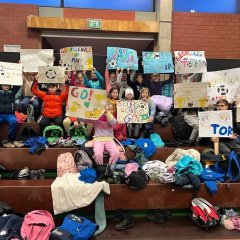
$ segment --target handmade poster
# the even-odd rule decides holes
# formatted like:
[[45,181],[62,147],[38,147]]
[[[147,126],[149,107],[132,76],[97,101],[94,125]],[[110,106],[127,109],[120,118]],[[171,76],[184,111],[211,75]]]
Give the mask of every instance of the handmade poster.
[[177,74],[175,75],[175,79],[176,83],[186,83],[197,82],[201,82],[202,77],[202,73],[198,73],[190,74],[192,73],[187,73],[185,74]]
[[71,86],[69,89],[68,98],[68,105],[67,109],[66,116],[82,118],[87,119],[98,120],[101,116],[105,110],[107,93],[106,90],[92,89],[88,88],[84,88]]
[[129,100],[131,101],[125,100],[119,100],[121,101],[117,101],[117,120],[122,123],[146,123],[148,120],[149,116],[149,112],[148,103],[144,101],[140,100]]
[[233,68],[235,69],[230,69],[226,70],[211,72],[204,73],[202,77],[202,82],[207,82],[208,84],[208,95],[209,103],[212,104],[216,104],[216,102],[220,99],[225,99],[231,103],[236,97],[238,92],[240,89],[240,68]]
[[53,49],[20,49],[20,60],[23,65],[23,72],[37,72],[38,70],[38,66],[45,66],[50,65],[48,66],[53,66],[53,60],[54,62],[53,53]]
[[38,76],[39,74],[38,81],[40,83],[65,83],[65,68],[58,66],[39,66],[38,69]]
[[131,70],[138,70],[138,59],[137,52],[134,50],[126,48],[112,47],[107,47],[107,68],[110,69],[114,69],[121,68],[125,69],[129,68]]
[[146,74],[151,73],[173,73],[174,71],[173,63],[172,58],[172,53],[170,52],[142,52],[143,64],[144,73]]
[[199,137],[222,137],[220,138],[227,137],[232,137],[233,135],[233,128],[232,111],[230,110],[226,110],[222,111],[210,111],[200,112],[198,113],[199,121]]
[[93,66],[93,62],[92,47],[90,46],[76,46],[72,47],[67,47],[60,49],[60,55],[61,59],[60,63],[65,69],[69,71],[80,70],[80,71],[85,70],[92,70]]
[[236,113],[236,121],[239,122],[240,122],[240,94],[237,95],[237,99],[236,104],[237,102],[236,108],[237,106]]
[[175,51],[175,74],[192,73],[200,73],[207,72],[207,66],[206,62],[205,53],[204,51]]
[[207,98],[207,83],[197,82],[195,83],[182,83],[174,84],[174,107],[177,108],[191,108],[206,107],[208,103]]
[[10,63],[4,62],[0,62],[0,84],[15,85],[22,85],[23,83],[22,68],[22,64]]

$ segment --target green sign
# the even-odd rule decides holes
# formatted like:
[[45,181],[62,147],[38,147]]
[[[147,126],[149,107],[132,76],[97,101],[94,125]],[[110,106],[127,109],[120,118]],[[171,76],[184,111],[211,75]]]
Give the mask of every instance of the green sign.
[[102,20],[100,19],[90,19],[86,20],[88,21],[88,28],[91,29],[101,29],[102,27]]

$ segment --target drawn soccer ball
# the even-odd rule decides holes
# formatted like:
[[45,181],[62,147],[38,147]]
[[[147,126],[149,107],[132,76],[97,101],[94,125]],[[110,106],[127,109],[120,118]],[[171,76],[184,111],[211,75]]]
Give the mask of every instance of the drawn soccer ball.
[[158,52],[154,52],[153,55],[154,60],[155,59],[159,59],[160,58],[160,54]]
[[109,67],[112,68],[116,68],[117,64],[117,60],[113,59],[109,62]]
[[50,69],[46,71],[46,77],[50,79],[55,79],[56,77],[56,71],[52,69]]
[[226,95],[228,92],[228,90],[225,85],[220,85],[217,90],[220,95]]

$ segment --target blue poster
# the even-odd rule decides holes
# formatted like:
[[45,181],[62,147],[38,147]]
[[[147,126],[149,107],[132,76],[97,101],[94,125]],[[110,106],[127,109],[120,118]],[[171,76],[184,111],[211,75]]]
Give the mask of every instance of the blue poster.
[[174,68],[173,63],[172,56],[171,52],[142,52],[143,62],[144,73],[172,73],[174,72]]
[[107,68],[110,69],[115,69],[120,68],[134,70],[138,70],[138,59],[137,52],[134,50],[126,48],[112,47],[107,47]]

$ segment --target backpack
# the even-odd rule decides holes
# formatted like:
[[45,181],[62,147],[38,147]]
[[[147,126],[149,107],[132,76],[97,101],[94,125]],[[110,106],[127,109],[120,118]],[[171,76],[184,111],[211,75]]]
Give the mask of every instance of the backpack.
[[49,126],[45,127],[45,128],[43,132],[43,137],[46,137],[48,141],[50,144],[53,143],[57,142],[57,140],[59,140],[62,136],[63,138],[63,130],[60,126],[54,125]]
[[76,166],[78,170],[79,171],[80,171],[87,168],[92,168],[93,163],[92,162],[92,161],[89,156],[86,152],[82,150],[79,150],[75,152],[74,157],[74,161]]
[[219,215],[218,215],[217,211],[211,203],[202,198],[194,198],[191,203],[191,209],[192,213],[191,213],[190,217],[195,224],[200,227],[205,228],[211,227],[217,225],[220,219]]
[[35,210],[26,214],[23,221],[21,229],[21,235],[23,239],[32,240],[48,240],[51,232],[55,227],[55,226],[52,215],[48,211],[44,210]]
[[126,182],[129,187],[130,188],[135,190],[144,189],[146,186],[149,180],[149,178],[145,171],[143,170],[140,170],[136,171],[132,171],[129,176],[125,179]]
[[64,220],[61,226],[60,226],[52,232],[49,239],[52,240],[58,239],[67,240],[89,240],[94,234],[98,227],[98,225],[91,221],[86,218],[82,217],[72,214],[68,214],[64,219]]
[[29,104],[28,103],[27,110],[27,121],[28,123],[33,122],[35,122],[34,112],[34,108],[33,105]]
[[78,171],[75,163],[74,160],[72,153],[68,152],[67,152],[59,155],[57,159],[57,175],[58,177],[62,177],[65,173],[77,173]]
[[114,136],[118,141],[122,141],[126,140],[127,135],[126,134],[126,124],[117,124],[113,126]]
[[73,141],[82,140],[83,144],[84,143],[87,141],[88,137],[89,137],[88,132],[85,126],[81,124],[78,128],[76,128],[73,126],[71,126],[68,132],[68,135]]
[[19,141],[25,141],[29,139],[30,138],[32,138],[38,136],[38,133],[30,126],[22,126],[18,132],[17,137],[16,135],[16,140]]
[[184,140],[188,140],[192,132],[192,127],[188,125],[186,121],[179,115],[173,117],[173,121],[172,124],[174,133],[177,139]]

